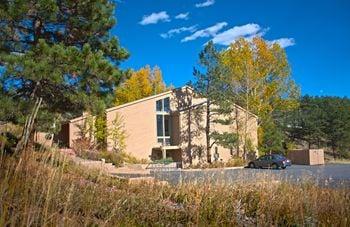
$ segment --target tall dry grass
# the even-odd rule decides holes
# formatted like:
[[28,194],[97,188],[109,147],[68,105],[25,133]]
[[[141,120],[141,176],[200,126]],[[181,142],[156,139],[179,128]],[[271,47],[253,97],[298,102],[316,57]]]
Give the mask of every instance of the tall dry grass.
[[62,225],[66,226],[95,225],[107,226],[126,225],[174,225],[178,224],[193,225],[259,225],[264,226],[277,225],[286,226],[305,225],[350,226],[350,191],[346,189],[332,189],[320,188],[312,184],[294,185],[283,183],[271,183],[267,182],[250,184],[184,184],[176,186],[143,183],[139,184],[129,184],[125,181],[110,177],[98,172],[84,169],[70,162],[63,156],[55,152],[49,152],[41,153],[29,152],[18,157],[1,156],[0,164],[0,226],[41,226]]

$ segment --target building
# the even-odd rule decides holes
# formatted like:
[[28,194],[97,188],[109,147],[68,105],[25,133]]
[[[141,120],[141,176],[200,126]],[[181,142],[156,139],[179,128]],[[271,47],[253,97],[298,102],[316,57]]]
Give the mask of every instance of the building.
[[[205,130],[206,115],[205,111],[206,102],[206,98],[197,97],[192,88],[186,86],[108,109],[106,110],[107,128],[109,131],[113,127],[114,120],[118,118],[122,119],[123,125],[127,135],[126,140],[126,151],[137,158],[155,160],[165,158],[171,158],[177,162],[188,162],[190,158],[195,162],[202,160],[206,160],[206,149]],[[230,125],[224,125],[216,123],[211,123],[211,128],[218,132],[238,132],[243,142],[243,132],[247,131],[247,142],[249,139],[251,149],[257,152],[257,148],[258,142],[257,137],[258,119],[256,115],[246,111],[237,104],[232,114],[237,119],[241,119]],[[86,120],[86,116],[82,116],[71,120],[66,124],[62,126],[62,130],[58,137],[66,146],[71,147],[76,139],[81,135],[80,129]],[[216,160],[225,161],[236,155],[241,156],[243,153],[243,144],[241,144],[235,149],[229,149],[220,146],[211,141],[213,143],[211,151],[212,160]],[[113,150],[114,141],[108,136],[107,143],[108,150]],[[247,128],[246,131],[242,123],[247,121]]]

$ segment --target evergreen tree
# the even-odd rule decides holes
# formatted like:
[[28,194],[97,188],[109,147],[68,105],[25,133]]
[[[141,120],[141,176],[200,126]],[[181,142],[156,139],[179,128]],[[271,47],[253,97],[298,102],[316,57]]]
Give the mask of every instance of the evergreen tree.
[[216,120],[217,111],[215,105],[216,101],[220,98],[220,93],[219,89],[220,79],[222,72],[222,68],[220,62],[220,53],[215,47],[212,41],[209,41],[199,55],[199,68],[203,69],[202,71],[198,69],[194,68],[194,75],[196,79],[195,83],[193,85],[195,92],[195,94],[206,98],[206,102],[204,106],[205,118],[204,123],[205,121],[205,132],[206,148],[207,162],[211,164],[211,149],[215,142],[223,137],[218,134],[220,133],[212,131],[211,124]]
[[348,98],[330,97],[321,97],[303,96],[300,101],[300,108],[297,110],[291,113],[284,124],[289,127],[285,127],[290,139],[295,142],[300,143],[306,142],[309,148],[328,148],[332,151],[334,158],[338,155],[345,157],[350,157],[350,101]]
[[0,65],[5,68],[0,77],[1,89],[2,94],[8,98],[16,108],[17,116],[11,118],[3,115],[1,120],[7,120],[23,122],[23,116],[27,115],[36,100],[42,99],[42,104],[38,116],[37,126],[45,126],[47,131],[57,119],[81,114],[83,110],[89,110],[93,112],[98,112],[105,108],[112,96],[114,87],[119,83],[122,73],[117,67],[120,62],[128,57],[128,53],[119,46],[118,39],[110,35],[109,31],[115,25],[114,12],[114,2],[106,0],[64,0],[60,1],[46,0],[37,1],[30,0],[26,1],[0,1]]

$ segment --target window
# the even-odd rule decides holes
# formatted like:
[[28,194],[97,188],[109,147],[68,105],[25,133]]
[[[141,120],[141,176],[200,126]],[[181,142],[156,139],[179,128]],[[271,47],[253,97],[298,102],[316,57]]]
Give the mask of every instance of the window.
[[165,98],[164,101],[164,112],[170,112],[170,101],[169,97],[167,98]]
[[159,112],[168,112],[166,113],[170,112],[170,99],[168,96],[167,98],[156,101],[156,111]]
[[156,114],[157,134],[157,143],[159,143],[163,145],[170,145],[171,128],[170,109],[170,98],[168,97],[163,99],[156,101],[156,108],[157,116]]
[[157,141],[158,143],[163,144],[163,138],[158,138]]
[[160,100],[156,101],[156,111],[161,112],[163,111],[163,100]]
[[262,157],[258,158],[259,161],[263,161],[268,160],[268,156],[260,156]]
[[163,135],[167,136],[170,136],[170,116],[168,115],[164,115],[164,130],[165,134]]
[[158,113],[157,118],[157,135],[158,137],[162,137],[164,135],[163,132],[163,115],[159,115]]
[[164,144],[168,146],[170,146],[171,145],[170,140],[170,138],[165,138],[165,143]]

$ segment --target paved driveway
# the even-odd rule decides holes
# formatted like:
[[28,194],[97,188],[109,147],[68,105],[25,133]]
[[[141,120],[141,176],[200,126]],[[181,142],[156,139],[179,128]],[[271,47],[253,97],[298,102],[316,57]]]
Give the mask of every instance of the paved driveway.
[[326,165],[311,166],[295,165],[284,170],[258,169],[250,169],[246,168],[242,169],[214,169],[191,171],[178,170],[172,171],[159,171],[150,173],[158,180],[165,180],[173,184],[193,182],[206,182],[211,183],[216,182],[221,183],[254,182],[258,180],[264,180],[269,181],[276,180],[287,181],[297,183],[310,181],[315,182],[321,186],[340,187],[350,187],[350,164],[328,164]]

